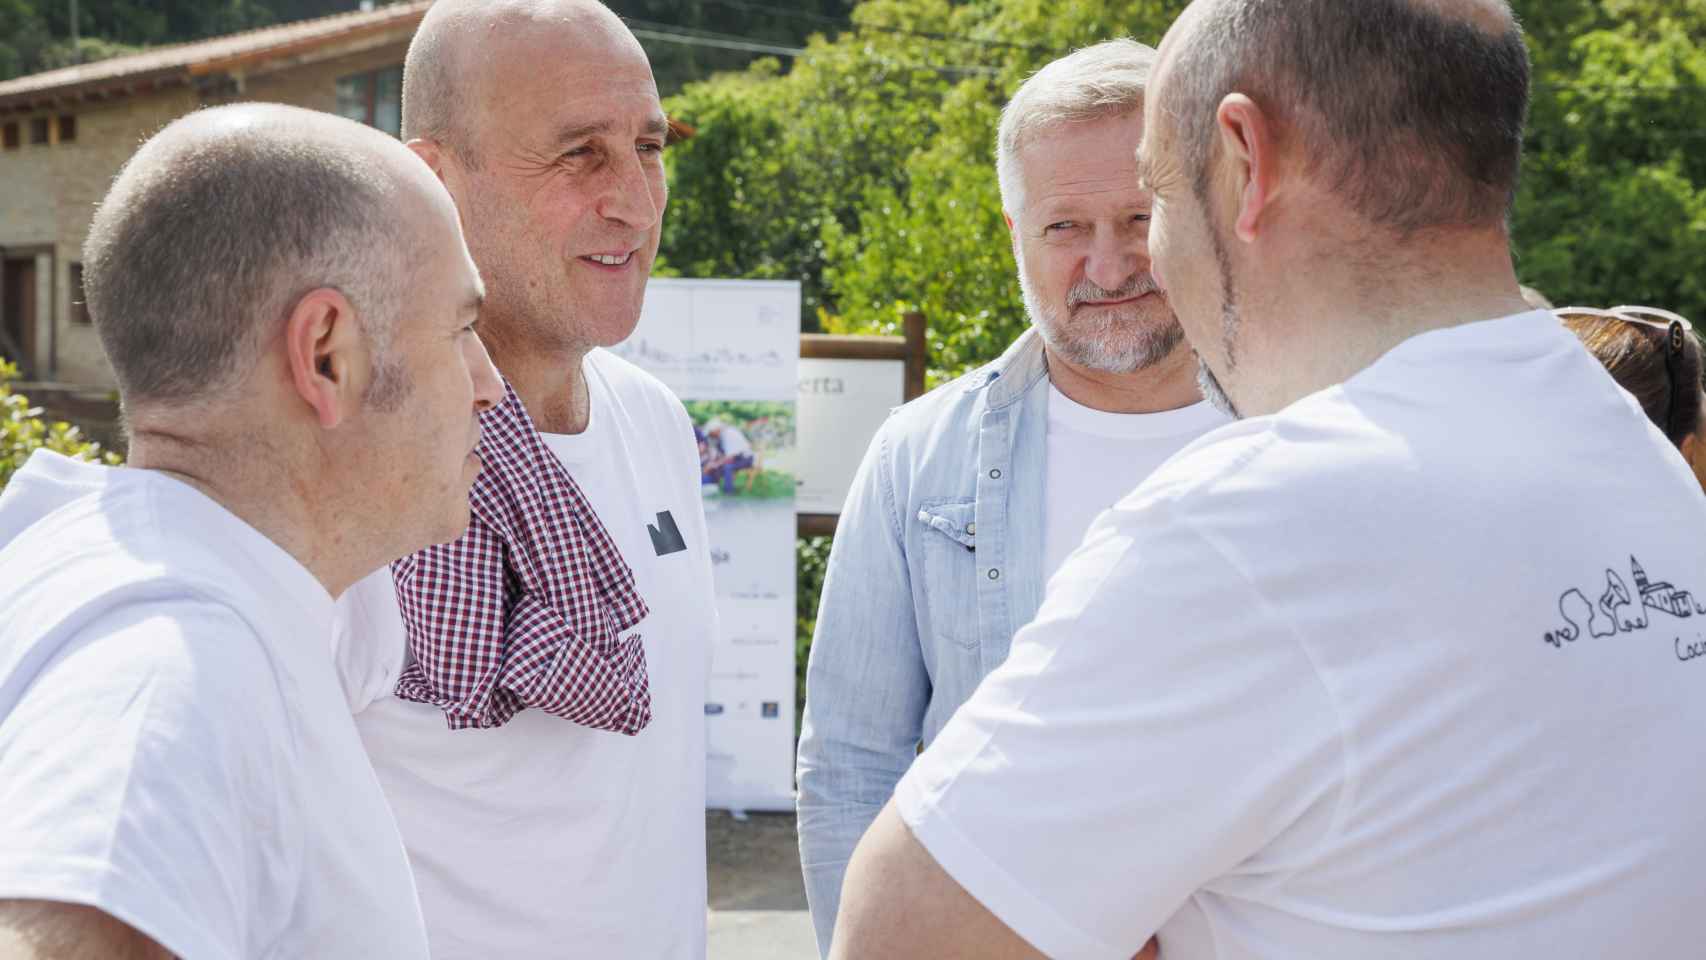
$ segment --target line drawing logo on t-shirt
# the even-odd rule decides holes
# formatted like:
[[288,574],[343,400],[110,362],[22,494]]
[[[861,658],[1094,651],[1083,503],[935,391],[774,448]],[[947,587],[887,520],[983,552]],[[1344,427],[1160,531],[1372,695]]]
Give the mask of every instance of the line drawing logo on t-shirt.
[[657,557],[687,550],[686,544],[677,524],[670,512],[666,510],[656,514],[656,523],[646,525]]
[[1679,619],[1706,614],[1706,607],[1697,602],[1691,593],[1668,582],[1652,582],[1637,559],[1630,556],[1630,570],[1634,585],[1633,591],[1616,570],[1607,568],[1604,588],[1594,604],[1581,589],[1572,588],[1564,592],[1559,599],[1559,611],[1566,624],[1543,635],[1544,642],[1558,648],[1581,637],[1584,631],[1596,638],[1612,637],[1620,632],[1631,633],[1647,629],[1649,622],[1648,610]]

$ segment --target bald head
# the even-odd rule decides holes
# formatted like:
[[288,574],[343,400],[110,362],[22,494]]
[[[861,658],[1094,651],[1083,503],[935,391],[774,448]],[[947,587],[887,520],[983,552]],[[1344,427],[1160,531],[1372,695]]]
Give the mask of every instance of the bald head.
[[1154,100],[1173,121],[1181,163],[1198,174],[1198,196],[1204,195],[1215,149],[1215,114],[1222,99],[1232,93],[1246,94],[1279,124],[1280,136],[1312,162],[1315,178],[1369,223],[1404,234],[1433,228],[1502,226],[1516,189],[1529,92],[1529,62],[1521,31],[1506,0],[1196,0],[1167,36]]
[[543,62],[565,58],[600,57],[625,53],[646,63],[644,51],[622,21],[599,0],[440,0],[428,10],[411,43],[405,60],[402,111],[403,140],[428,139],[450,148],[466,166],[479,167],[479,118],[489,97],[502,92]]
[[309,290],[334,287],[347,297],[381,356],[395,327],[399,298],[408,285],[407,263],[419,241],[399,243],[397,238],[420,237],[428,223],[444,230],[450,200],[423,164],[400,144],[375,130],[329,114],[270,104],[243,104],[198,111],[171,124],[144,144],[122,169],[93,219],[83,253],[88,306],[126,404],[185,403],[216,395],[251,371],[264,344],[279,333],[293,305]]

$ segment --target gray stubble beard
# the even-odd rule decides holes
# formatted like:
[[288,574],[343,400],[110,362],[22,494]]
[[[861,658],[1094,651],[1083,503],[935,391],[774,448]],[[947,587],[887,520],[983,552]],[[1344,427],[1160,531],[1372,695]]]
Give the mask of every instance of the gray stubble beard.
[[[1022,265],[1019,272],[1022,297],[1029,317],[1051,352],[1069,362],[1088,369],[1117,374],[1133,373],[1150,367],[1171,355],[1185,339],[1176,317],[1167,323],[1145,323],[1138,308],[1110,311],[1087,329],[1080,328],[1065,336],[1067,318],[1050,306],[1045,306],[1035,292]],[[1068,293],[1068,311],[1075,299],[1130,296],[1141,291],[1162,294],[1148,275],[1138,275],[1115,291],[1105,291],[1084,279]]]

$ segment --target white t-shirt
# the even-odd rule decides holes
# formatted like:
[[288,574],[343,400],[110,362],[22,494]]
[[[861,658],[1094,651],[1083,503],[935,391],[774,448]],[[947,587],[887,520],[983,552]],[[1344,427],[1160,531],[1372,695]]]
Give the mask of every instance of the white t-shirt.
[[196,490],[159,472],[89,465],[37,451],[0,496],[0,604],[0,898],[35,898],[96,906],[185,958],[426,957],[426,933],[400,836],[352,724],[325,646],[334,604],[319,582],[288,553]]
[[1150,473],[1196,438],[1228,422],[1227,416],[1205,401],[1175,410],[1144,414],[1109,413],[1078,404],[1050,383],[1048,387],[1044,501],[1044,578],[1052,576],[1083,539],[1094,518],[1126,496]]
[[963,887],[1036,947],[1056,958],[1127,958],[1156,931],[1167,958],[1693,957],[1706,941],[1706,912],[1699,909],[1706,858],[1706,770],[1699,743],[1706,716],[1706,501],[1688,467],[1630,399],[1549,313],[1531,313],[1426,333],[1406,341],[1350,380],[1267,416],[1219,430],[1183,451],[1099,522],[1052,582],[1037,620],[1017,634],[1009,660],[990,676],[899,784],[897,805],[915,836]]
[[721,429],[717,438],[718,444],[725,456],[733,457],[741,455],[751,455],[752,447],[743,433],[733,426],[724,425]]
[[[499,728],[449,730],[439,708],[392,696],[404,662],[406,642],[389,571],[376,572],[340,599],[336,646],[361,734],[397,815],[416,875],[435,958],[703,958],[706,949],[705,756],[704,702],[716,616],[694,433],[681,403],[656,379],[607,351],[593,351],[585,363],[592,404],[588,428],[578,435],[542,435],[573,476],[629,564],[651,613],[637,625],[645,650],[654,719],[634,738],[584,727],[530,708]],[[659,527],[665,551],[673,544],[664,527],[672,521],[686,547],[659,555],[647,526]]]

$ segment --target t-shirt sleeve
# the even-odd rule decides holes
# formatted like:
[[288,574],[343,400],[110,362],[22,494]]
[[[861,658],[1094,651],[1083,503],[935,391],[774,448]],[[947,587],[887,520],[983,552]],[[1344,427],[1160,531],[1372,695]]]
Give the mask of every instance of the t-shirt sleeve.
[[143,932],[177,955],[195,958],[237,958],[260,955],[284,930],[300,856],[300,814],[286,795],[295,748],[275,672],[254,634],[241,618],[217,603],[133,603],[98,611],[60,641],[38,641],[32,677],[13,673],[0,696],[0,895],[92,905]]
[[1054,958],[1128,958],[1196,892],[1233,872],[1283,871],[1285,858],[1272,844],[1285,834],[1292,849],[1330,822],[1343,775],[1337,716],[1304,648],[1225,554],[1161,506],[1136,514],[1123,507],[1105,515],[1052,581],[1037,620],[1016,634],[1010,657],[964,705],[896,788],[899,812],[917,839],[959,884],[1031,944]]
[[377,700],[392,694],[404,668],[408,641],[391,566],[386,565],[354,584],[337,600],[331,638],[334,664],[340,685],[352,714],[360,713]]

